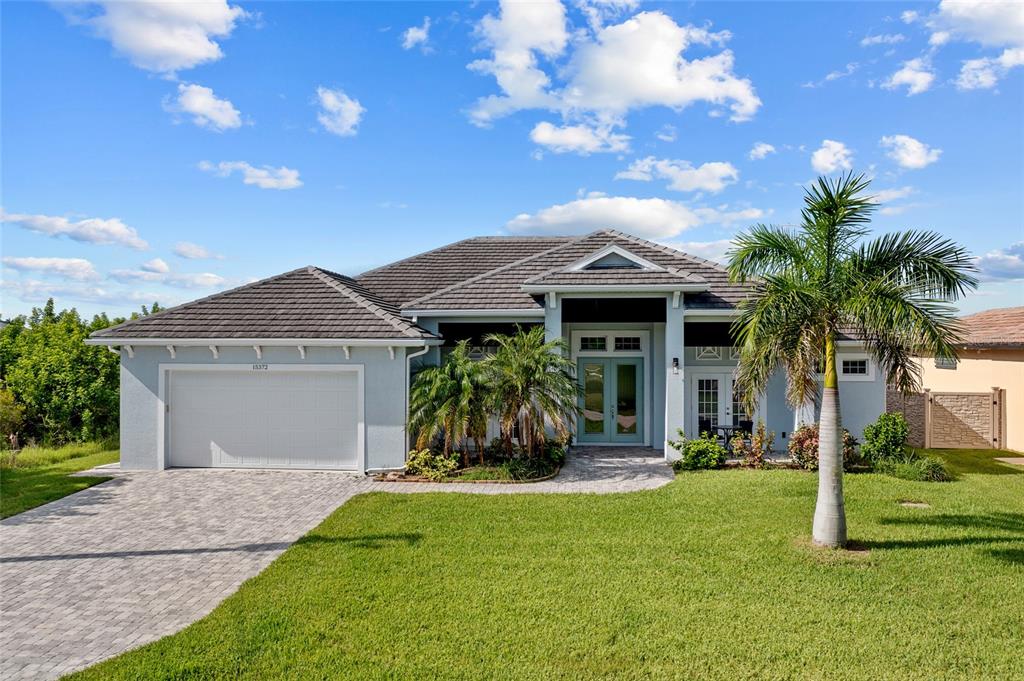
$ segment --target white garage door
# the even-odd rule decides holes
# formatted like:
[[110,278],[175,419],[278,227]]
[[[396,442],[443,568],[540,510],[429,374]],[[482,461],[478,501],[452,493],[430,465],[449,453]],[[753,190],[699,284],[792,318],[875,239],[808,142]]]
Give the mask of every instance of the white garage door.
[[361,431],[360,376],[356,371],[220,370],[175,370],[168,373],[168,465],[194,467],[233,467],[335,469],[357,469],[360,463]]

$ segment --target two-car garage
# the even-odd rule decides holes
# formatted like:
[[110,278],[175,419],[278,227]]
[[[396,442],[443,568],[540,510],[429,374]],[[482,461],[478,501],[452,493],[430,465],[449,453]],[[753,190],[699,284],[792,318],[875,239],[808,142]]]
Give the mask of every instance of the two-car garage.
[[164,384],[166,466],[174,467],[233,467],[362,470],[364,446],[363,367],[356,365],[312,365],[286,366],[258,363],[250,365],[178,365],[163,372]]

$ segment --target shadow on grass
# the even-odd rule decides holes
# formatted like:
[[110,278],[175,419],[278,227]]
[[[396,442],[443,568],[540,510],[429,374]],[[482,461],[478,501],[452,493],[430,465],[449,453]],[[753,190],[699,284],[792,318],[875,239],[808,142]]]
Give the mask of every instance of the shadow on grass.
[[313,544],[346,544],[358,548],[378,549],[399,543],[409,546],[416,546],[422,541],[423,535],[419,533],[387,533],[385,534],[371,534],[343,537],[327,536],[319,534],[309,534],[301,538],[296,542],[297,546]]
[[[1024,539],[1024,514],[998,512],[985,514],[945,514],[903,518],[884,518],[879,521],[883,525],[926,526],[941,528],[959,528],[963,530],[978,530],[1002,532],[1004,534],[972,534],[949,537],[940,537],[913,539],[864,540],[861,544],[871,549],[898,549],[902,548],[919,549],[949,547],[985,546],[990,547],[987,553],[996,558],[1010,562],[1024,563],[1024,548],[1017,548],[1019,542]],[[1013,546],[1004,547],[1008,542]]]
[[1024,474],[1024,467],[1019,467],[994,460],[998,456],[1009,456],[1013,454],[999,450],[945,450],[934,449],[930,450],[916,450],[921,453],[941,459],[949,471],[955,475],[966,474],[1005,475],[1017,475]]

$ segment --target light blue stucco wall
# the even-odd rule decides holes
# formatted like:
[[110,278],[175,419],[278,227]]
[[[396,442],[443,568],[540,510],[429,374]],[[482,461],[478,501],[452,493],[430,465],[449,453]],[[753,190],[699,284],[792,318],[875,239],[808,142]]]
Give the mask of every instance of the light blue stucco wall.
[[281,365],[322,364],[360,365],[364,366],[364,398],[366,468],[397,468],[403,466],[406,452],[405,435],[405,349],[397,346],[393,360],[386,347],[350,347],[350,359],[346,359],[341,347],[306,347],[306,358],[302,359],[295,346],[262,346],[262,359],[257,360],[252,347],[218,346],[219,358],[215,360],[207,347],[177,347],[175,360],[164,347],[134,346],[134,358],[129,358],[126,351],[121,350],[120,438],[122,466],[127,469],[156,469],[158,465],[158,442],[161,435],[158,431],[159,364],[212,364],[224,366],[235,364],[244,369],[256,362]]

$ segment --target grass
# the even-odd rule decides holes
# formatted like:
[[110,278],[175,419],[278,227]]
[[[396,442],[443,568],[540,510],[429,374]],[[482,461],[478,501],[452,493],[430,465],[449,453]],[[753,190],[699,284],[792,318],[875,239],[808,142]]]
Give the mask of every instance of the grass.
[[[937,452],[959,475],[951,484],[910,482],[875,474],[847,475],[846,496],[853,552],[812,548],[808,536],[817,476],[795,470],[730,470],[684,473],[662,490],[620,495],[548,495],[368,494],[349,501],[201,621],[176,634],[84,671],[82,679],[453,678],[461,679],[698,678],[919,679],[1024,677],[1019,635],[1024,626],[1024,471],[991,463],[992,453]],[[928,503],[930,508],[903,508],[900,500]]]
[[118,461],[119,453],[116,442],[90,442],[54,448],[35,447],[23,449],[17,456],[15,466],[11,467],[8,452],[3,452],[0,464],[0,518],[5,518],[66,496],[110,479],[109,477],[68,477],[72,473]]

